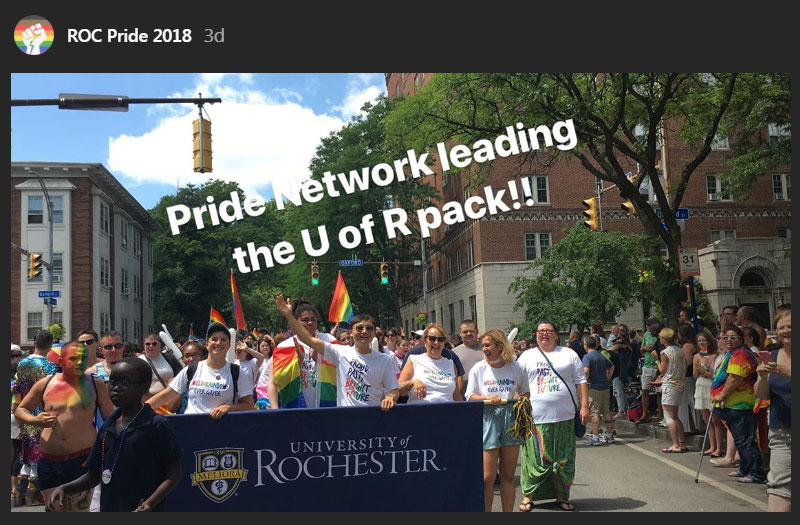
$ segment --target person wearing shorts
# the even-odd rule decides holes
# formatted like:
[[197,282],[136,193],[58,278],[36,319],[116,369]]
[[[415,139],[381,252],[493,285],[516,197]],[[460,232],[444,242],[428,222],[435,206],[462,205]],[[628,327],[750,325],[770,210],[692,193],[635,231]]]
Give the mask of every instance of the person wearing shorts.
[[590,435],[587,434],[584,444],[591,446],[600,445],[599,433],[601,418],[606,424],[606,442],[610,443],[614,442],[613,432],[614,424],[610,401],[609,380],[613,374],[614,366],[612,362],[598,351],[599,345],[598,336],[589,335],[584,340],[584,348],[587,354],[582,358],[582,363],[589,385],[588,391],[589,403],[589,411],[592,421],[592,431]]
[[509,402],[521,396],[527,396],[529,391],[529,383],[526,375],[515,359],[513,348],[502,331],[495,329],[487,332],[483,335],[481,342],[484,359],[474,364],[469,373],[466,391],[467,401],[491,401],[484,407],[483,422],[483,456],[485,511],[491,512],[494,491],[493,487],[499,463],[501,504],[504,512],[512,512],[515,494],[514,477],[519,451],[523,439],[514,437],[508,430],[514,425],[513,404]]
[[38,466],[40,481],[40,489],[43,490],[51,489],[78,478],[86,472],[86,463],[91,447],[68,455],[52,455],[44,452],[40,452],[40,459]]
[[636,423],[643,423],[647,421],[649,417],[649,409],[650,393],[658,387],[652,384],[658,375],[657,359],[653,358],[652,352],[658,345],[658,339],[657,334],[661,328],[660,319],[653,317],[647,319],[646,324],[646,329],[643,334],[642,339],[641,353],[643,358],[642,372],[641,377],[642,403],[642,414],[640,418]]
[[670,328],[664,328],[659,333],[660,343],[666,347],[659,356],[656,350],[651,351],[653,358],[659,357],[658,371],[662,374],[662,404],[664,415],[672,440],[672,445],[661,451],[665,453],[679,453],[688,450],[685,443],[684,427],[678,416],[678,410],[681,404],[686,375],[686,359],[682,349],[675,346],[676,338],[676,331]]

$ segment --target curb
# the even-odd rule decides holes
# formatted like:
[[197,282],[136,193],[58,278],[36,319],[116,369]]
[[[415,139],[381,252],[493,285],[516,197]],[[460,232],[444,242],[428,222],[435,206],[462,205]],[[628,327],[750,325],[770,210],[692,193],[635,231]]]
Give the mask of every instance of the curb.
[[[661,427],[656,424],[644,423],[638,425],[628,420],[622,419],[615,419],[615,428],[619,434],[624,432],[629,433],[636,434],[666,441],[671,442],[672,439],[667,428]],[[698,435],[686,435],[686,442],[688,447],[693,450],[699,450],[703,443],[703,434]]]

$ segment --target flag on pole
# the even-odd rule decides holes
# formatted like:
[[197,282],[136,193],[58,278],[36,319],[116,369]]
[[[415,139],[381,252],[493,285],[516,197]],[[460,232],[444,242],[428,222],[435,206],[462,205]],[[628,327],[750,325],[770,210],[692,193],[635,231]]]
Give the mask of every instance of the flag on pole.
[[244,317],[238,291],[235,281],[233,272],[231,268],[230,275],[233,304],[233,310],[235,317],[236,327],[237,331],[243,330],[247,332],[247,326]]
[[328,318],[330,322],[349,322],[354,317],[352,306],[348,292],[342,276],[341,271],[338,271],[337,281],[329,311]]
[[227,326],[227,324],[220,313],[216,311],[214,307],[211,307],[209,324],[216,322],[222,323],[223,325]]
[[257,328],[254,328],[251,333],[253,337],[257,340],[260,336],[260,333],[259,333]]
[[194,338],[193,323],[190,323],[189,335],[188,337],[193,339]]

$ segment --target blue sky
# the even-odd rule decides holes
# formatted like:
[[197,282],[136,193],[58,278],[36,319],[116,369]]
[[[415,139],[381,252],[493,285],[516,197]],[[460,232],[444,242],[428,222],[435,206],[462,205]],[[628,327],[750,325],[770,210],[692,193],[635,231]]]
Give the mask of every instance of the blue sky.
[[11,161],[99,162],[105,165],[145,208],[152,208],[163,195],[174,193],[178,184],[199,183],[211,178],[237,181],[248,192],[257,192],[271,198],[271,183],[275,180],[307,178],[309,162],[321,138],[342,127],[365,102],[386,91],[383,74],[139,74],[11,74],[11,99],[58,98],[60,93],[123,95],[133,98],[166,97],[220,97],[224,102],[204,106],[212,123],[213,174],[193,173],[191,122],[198,117],[196,105],[131,105],[128,112],[60,110],[55,106],[11,107]]

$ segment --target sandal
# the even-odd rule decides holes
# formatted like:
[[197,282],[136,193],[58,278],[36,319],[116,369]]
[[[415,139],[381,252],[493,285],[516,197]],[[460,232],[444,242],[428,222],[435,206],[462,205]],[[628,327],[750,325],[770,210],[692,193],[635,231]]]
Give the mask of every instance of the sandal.
[[532,510],[535,506],[532,500],[527,502],[522,502],[519,506],[519,510],[522,512],[531,512]]
[[736,471],[732,471],[727,474],[728,477],[736,478],[740,478],[744,477],[740,472]]
[[681,453],[685,452],[685,450],[680,448],[676,449],[674,449],[671,445],[670,447],[663,449],[662,448],[662,453]]
[[753,484],[763,484],[766,482],[764,481],[759,481],[749,477],[750,476],[742,476],[744,477],[740,477],[737,481],[740,483]]
[[560,509],[560,510],[567,511],[574,511],[575,509],[574,505],[572,504],[567,501],[557,501],[556,503]]

